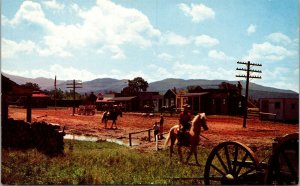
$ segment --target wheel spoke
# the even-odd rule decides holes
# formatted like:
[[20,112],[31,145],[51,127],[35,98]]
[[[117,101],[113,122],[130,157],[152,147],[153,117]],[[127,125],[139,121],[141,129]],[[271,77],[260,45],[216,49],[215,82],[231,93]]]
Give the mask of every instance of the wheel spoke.
[[216,166],[212,164],[210,165],[217,171],[224,176],[226,176],[226,173],[225,173]]
[[226,173],[228,173],[229,172],[224,162],[220,156],[218,152],[217,151],[216,155],[223,168],[225,169]]
[[245,162],[248,157],[248,154],[246,153],[242,160],[242,162],[238,169],[236,173],[236,175],[239,175],[240,172],[243,166],[242,166]]
[[236,172],[237,158],[238,156],[238,146],[235,146],[234,157],[234,159],[233,170],[235,174]]
[[231,162],[229,156],[228,147],[226,146],[224,146],[225,153],[227,161],[228,167],[230,172],[232,172]]
[[247,171],[240,175],[239,177],[243,177],[247,175],[253,171],[256,170],[256,167],[253,167],[251,168]]

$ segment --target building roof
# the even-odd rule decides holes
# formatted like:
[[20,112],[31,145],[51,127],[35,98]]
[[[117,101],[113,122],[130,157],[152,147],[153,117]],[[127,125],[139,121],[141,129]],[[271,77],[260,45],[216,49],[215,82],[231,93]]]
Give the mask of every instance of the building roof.
[[200,96],[208,94],[210,92],[203,92],[199,93],[187,93],[180,95],[183,97],[187,97]]
[[97,99],[96,102],[101,103],[106,103],[110,102],[111,103],[117,101],[129,101],[137,97],[135,96],[131,96],[133,97],[118,97],[108,98],[104,98],[101,100],[102,99]]
[[34,93],[33,92],[32,97],[35,97],[38,98],[36,97],[41,98],[49,98],[51,97],[47,95],[42,93]]
[[113,99],[111,98],[104,98],[102,99],[97,99],[96,102],[98,103],[102,103],[115,102],[111,100]]
[[136,98],[136,96],[133,96],[129,97],[115,97],[110,100],[114,101],[129,101],[135,98]]

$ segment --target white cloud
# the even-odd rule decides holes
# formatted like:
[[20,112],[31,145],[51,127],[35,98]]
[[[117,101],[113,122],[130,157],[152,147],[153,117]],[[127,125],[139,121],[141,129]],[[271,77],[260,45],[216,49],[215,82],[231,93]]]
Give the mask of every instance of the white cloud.
[[211,47],[219,44],[219,43],[218,39],[213,38],[207,35],[199,35],[201,36],[196,36],[194,39],[196,46],[209,47]]
[[35,23],[43,26],[47,29],[49,29],[54,26],[52,22],[51,22],[45,18],[45,15],[39,3],[38,3],[31,1],[24,1],[21,5],[19,9],[12,20],[9,22],[13,25],[16,25],[22,23],[20,22],[25,21]]
[[43,3],[47,8],[52,9],[59,10],[63,10],[64,9],[64,5],[62,4],[58,4],[60,3],[56,2],[56,0],[46,0],[48,1],[44,1]]
[[[284,67],[275,67],[275,68],[270,70],[268,69],[264,70],[262,76],[263,85],[264,84],[267,86],[276,87],[276,88],[293,90],[297,92],[299,92],[299,78],[298,80],[299,74],[299,68],[295,69],[295,70]],[[294,77],[296,78],[292,78],[292,82],[290,76]]]
[[1,54],[4,59],[16,57],[19,53],[27,54],[31,54],[37,51],[38,50],[36,44],[31,41],[25,41],[23,40],[18,43],[10,40],[3,38],[1,40],[2,49],[1,50]]
[[13,75],[21,76],[26,77],[33,78],[37,78],[41,76],[41,74],[46,78],[51,78],[55,77],[55,75],[61,80],[71,80],[76,79],[84,81],[95,79],[99,77],[98,75],[94,74],[89,71],[85,69],[77,69],[71,66],[63,66],[59,64],[55,64],[45,69],[32,69],[28,71],[8,70],[3,69],[3,72]]
[[166,61],[170,61],[175,58],[171,55],[167,53],[160,53],[158,56],[159,59]]
[[1,25],[4,26],[8,24],[9,24],[9,22],[8,18],[5,17],[7,16],[1,15]]
[[147,77],[149,77],[149,82],[157,81],[162,80],[162,76],[164,78],[170,78],[172,77],[172,73],[170,73],[167,69],[160,66],[154,65],[155,64],[151,64],[146,67],[149,69],[148,72],[151,72],[151,75]]
[[208,56],[214,59],[223,60],[232,60],[233,58],[228,56],[223,52],[222,51],[210,50],[208,54]]
[[296,52],[288,50],[285,48],[281,46],[279,46],[273,45],[268,42],[263,42],[265,43],[259,44],[254,43],[249,51],[247,56],[242,59],[245,60],[249,60],[254,62],[257,61],[278,61],[286,58],[290,56],[292,56],[296,54]]
[[183,11],[186,16],[188,16],[192,17],[192,22],[196,22],[197,23],[203,21],[207,19],[214,18],[215,14],[215,12],[210,8],[202,4],[191,4],[191,6],[189,6],[183,3],[182,3],[178,5],[179,9]]
[[192,50],[192,53],[196,54],[200,54],[200,51],[195,49],[196,50]]
[[166,44],[171,45],[186,45],[190,43],[191,42],[190,39],[177,34],[172,32],[168,32],[163,36],[163,40]]
[[[154,28],[147,17],[141,12],[135,9],[126,8],[106,0],[98,0],[96,5],[89,9],[84,11],[74,4],[72,6],[73,10],[75,10],[83,20],[83,24],[77,24],[71,25],[61,24],[57,25],[47,19],[39,3],[28,1],[24,1],[11,22],[14,26],[24,21],[26,21],[37,24],[45,29],[47,34],[41,42],[44,48],[40,47],[40,54],[44,56],[49,55],[64,56],[72,56],[71,50],[79,50],[84,47],[89,47],[88,51],[97,50],[96,48],[90,48],[94,46],[113,46],[118,46],[126,44],[133,44],[140,47],[148,47],[152,45],[152,40],[161,36],[160,31]],[[126,55],[123,55],[119,52],[113,52],[113,58],[122,58]],[[114,48],[113,51],[117,51]]]
[[286,44],[290,44],[292,41],[289,37],[281,33],[277,32],[278,33],[273,33],[267,36],[267,39],[271,41],[271,42],[278,43]]
[[256,25],[250,24],[248,28],[247,27],[247,31],[248,35],[250,35],[256,32]]
[[114,59],[126,59],[126,56],[123,51],[119,46],[115,45],[106,45],[108,46],[104,46],[101,50],[102,51],[108,51],[112,54],[111,58]]
[[212,68],[206,65],[194,65],[177,62],[176,62],[172,68],[172,73],[171,77],[175,77],[187,79],[230,79],[231,76],[232,78],[233,80],[234,78],[235,70],[228,70],[220,67],[218,68]]

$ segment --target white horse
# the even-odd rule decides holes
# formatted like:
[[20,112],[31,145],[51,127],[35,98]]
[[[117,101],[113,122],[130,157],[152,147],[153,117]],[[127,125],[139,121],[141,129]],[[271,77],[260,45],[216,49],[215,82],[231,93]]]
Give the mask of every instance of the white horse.
[[[186,162],[187,164],[193,152],[197,165],[199,165],[199,163],[197,159],[197,147],[199,143],[200,139],[200,135],[201,127],[205,128],[204,129],[204,130],[208,130],[208,128],[206,122],[206,118],[205,113],[199,113],[194,117],[192,121],[192,125],[190,131],[188,131],[186,135],[188,147],[190,147],[190,151],[186,160]],[[165,143],[165,147],[171,140],[170,151],[170,157],[172,157],[172,153],[174,153],[173,148],[174,143],[175,145],[176,139],[178,143],[178,141],[179,125],[176,125],[171,128],[168,136]],[[181,149],[182,145],[178,146],[178,152],[180,157],[180,161],[183,162],[182,153]]]

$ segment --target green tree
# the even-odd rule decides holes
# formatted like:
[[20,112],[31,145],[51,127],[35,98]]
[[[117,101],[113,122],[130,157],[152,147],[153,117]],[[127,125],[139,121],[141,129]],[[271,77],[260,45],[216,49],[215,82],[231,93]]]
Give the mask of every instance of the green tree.
[[204,89],[200,86],[195,86],[191,85],[187,87],[188,92],[191,93],[198,93],[202,91]]
[[148,82],[146,81],[141,77],[137,77],[132,80],[128,80],[128,86],[124,88],[123,89],[121,92],[122,95],[127,96],[131,96],[136,95],[140,92],[144,91],[145,92],[149,86]]
[[236,85],[229,83],[225,82],[221,82],[223,83],[219,84],[219,89],[223,89],[228,91],[229,93],[233,95],[237,95],[238,93],[238,87]]
[[37,83],[27,82],[26,83],[21,85],[21,86],[25,86],[24,87],[32,89],[37,91],[40,90],[41,90],[39,85]]

